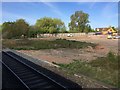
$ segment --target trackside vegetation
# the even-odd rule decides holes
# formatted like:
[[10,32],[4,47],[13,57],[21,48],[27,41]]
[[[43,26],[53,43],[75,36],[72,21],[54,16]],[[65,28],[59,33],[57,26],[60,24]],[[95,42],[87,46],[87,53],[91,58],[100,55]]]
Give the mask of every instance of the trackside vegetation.
[[59,64],[52,62],[55,64],[59,65],[61,69],[65,70],[67,74],[68,73],[72,75],[77,74],[77,75],[82,74],[89,77],[105,83],[111,85],[115,86],[116,87],[120,87],[120,79],[118,79],[119,75],[118,77],[119,74],[118,71],[120,67],[120,65],[118,65],[119,60],[120,56],[120,55],[113,55],[115,54],[111,52],[110,51],[106,57],[98,58],[96,59],[98,60],[94,60],[90,62],[83,62],[79,60],[73,60],[75,61],[69,64]]
[[97,45],[96,44],[84,42],[76,41],[72,41],[64,39],[49,40],[36,40],[22,39],[14,40],[16,39],[12,40],[14,39],[6,39],[4,40],[3,41],[3,48],[7,48],[19,50],[33,50],[46,49],[50,49],[65,48],[74,48],[79,49],[80,48],[84,48],[88,46],[92,46],[93,48]]

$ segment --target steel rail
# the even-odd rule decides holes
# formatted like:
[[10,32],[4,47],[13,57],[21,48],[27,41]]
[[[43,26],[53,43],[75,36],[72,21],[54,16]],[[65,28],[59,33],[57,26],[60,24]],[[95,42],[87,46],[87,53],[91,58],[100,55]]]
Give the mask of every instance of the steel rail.
[[14,75],[25,87],[29,90],[31,89],[26,85],[24,81],[19,78],[19,76],[17,76],[17,74],[13,73],[15,72],[11,70],[4,62],[0,61],[12,74],[14,74]]
[[[12,55],[6,52],[2,51],[3,53],[9,56],[15,60],[16,60],[29,68],[43,76],[51,81],[64,89],[67,90],[67,87],[64,86],[52,79],[46,75],[39,71],[27,64],[22,61],[19,60],[19,59]],[[18,77],[20,80],[20,81],[22,80]],[[16,73],[15,75],[17,76]],[[23,80],[22,82],[24,83]],[[28,85],[27,87],[29,88]],[[13,71],[13,73],[14,73],[14,72]]]

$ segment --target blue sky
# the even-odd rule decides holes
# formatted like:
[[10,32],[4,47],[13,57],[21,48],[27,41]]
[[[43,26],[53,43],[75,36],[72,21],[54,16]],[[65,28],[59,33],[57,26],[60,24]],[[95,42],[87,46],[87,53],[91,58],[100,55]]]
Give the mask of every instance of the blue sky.
[[113,26],[117,27],[118,25],[118,3],[116,2],[50,2],[31,2],[3,2],[2,5],[2,22],[0,22],[1,23],[7,21],[14,21],[21,18],[25,19],[30,25],[34,25],[37,19],[39,19],[46,16],[46,17],[59,18],[63,21],[64,21],[66,26],[67,28],[69,21],[70,23],[70,17],[75,11],[79,11],[82,10],[84,12],[89,14],[89,18],[90,24],[92,28],[103,27]]

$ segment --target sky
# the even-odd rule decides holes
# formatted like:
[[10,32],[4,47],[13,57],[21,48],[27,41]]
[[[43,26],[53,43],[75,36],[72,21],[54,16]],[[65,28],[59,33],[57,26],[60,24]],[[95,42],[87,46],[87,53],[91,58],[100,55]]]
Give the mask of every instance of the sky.
[[41,18],[46,17],[58,18],[62,20],[65,24],[68,29],[68,24],[70,21],[70,16],[75,13],[75,11],[82,11],[89,14],[89,19],[91,27],[95,29],[96,28],[102,27],[106,27],[113,26],[118,27],[118,3],[116,2],[2,2],[2,21],[0,21],[0,23],[1,23],[9,21],[16,21],[18,19],[22,18],[31,25],[34,25],[36,22],[36,20]]

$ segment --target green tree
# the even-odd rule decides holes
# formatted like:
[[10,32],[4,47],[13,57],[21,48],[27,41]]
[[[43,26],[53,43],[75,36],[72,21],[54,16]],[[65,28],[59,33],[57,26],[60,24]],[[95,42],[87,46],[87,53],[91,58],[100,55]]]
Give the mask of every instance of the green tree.
[[14,31],[13,32],[14,28],[15,22],[4,22],[2,25],[2,37],[4,38],[8,38],[8,39],[12,38]]
[[24,19],[20,19],[15,22],[15,24],[14,28],[15,26],[14,30],[16,31],[14,35],[15,38],[20,38],[22,36],[20,35],[28,36],[29,26],[30,25],[26,22],[25,21]]
[[60,31],[62,33],[66,33],[67,31],[66,32],[66,28],[67,27],[63,26]]
[[36,22],[35,27],[37,27],[37,29],[41,32],[46,33],[50,32],[49,31],[50,26],[52,26],[53,21],[52,23],[53,20],[51,18],[45,17],[44,18],[38,19]]
[[20,19],[15,22],[4,22],[2,25],[2,34],[3,38],[9,38],[7,39],[16,38],[20,38],[22,35],[27,36],[28,36],[29,26],[30,25],[23,20],[25,19]]
[[30,26],[29,28],[28,37],[34,37],[32,38],[37,37],[37,34],[40,33],[38,29],[37,31],[37,28],[34,26]]
[[52,34],[57,32],[56,29],[57,28],[51,27],[49,29],[49,33]]
[[63,31],[64,26],[65,28],[64,21],[63,23],[60,19],[54,18],[54,19],[47,17],[43,17],[45,18],[38,19],[36,22],[35,26],[40,32],[41,33],[57,33],[61,31],[62,29]]
[[62,32],[63,30],[66,31],[66,29],[64,24],[65,23],[60,20],[61,19],[54,18],[53,20],[53,24],[54,24],[57,31],[55,32]]
[[91,26],[90,25],[86,25],[84,31],[86,33],[92,32]]
[[0,23],[0,32],[2,32],[2,25]]
[[71,22],[69,24],[69,28],[71,32],[85,32],[85,28],[88,27],[89,20],[88,19],[89,15],[88,14],[83,12],[84,11],[76,11],[75,13],[71,15],[70,20],[71,18]]

